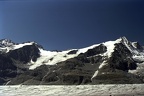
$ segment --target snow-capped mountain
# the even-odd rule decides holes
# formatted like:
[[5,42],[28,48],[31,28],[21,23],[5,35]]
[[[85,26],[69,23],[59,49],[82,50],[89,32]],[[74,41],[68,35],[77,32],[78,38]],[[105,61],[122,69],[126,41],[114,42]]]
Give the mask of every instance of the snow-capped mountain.
[[17,44],[12,42],[11,40],[5,39],[0,41],[0,52],[1,50],[0,59],[0,84],[96,84],[105,83],[103,84],[112,83],[143,83],[144,81],[144,71],[143,73],[144,67],[144,50],[142,46],[137,42],[131,42],[126,39],[126,37],[122,37],[114,41],[109,41],[98,44],[95,44],[91,46],[84,48],[78,49],[74,49],[63,51],[57,52],[59,51],[50,51],[44,50],[41,46],[34,42],[29,42],[21,44]]
[[4,39],[0,40],[0,47],[9,47],[13,45],[15,45],[15,43],[8,39]]
[[7,53],[11,50],[15,50],[23,47],[24,46],[31,45],[35,43],[36,44],[35,42],[28,42],[20,44],[12,42],[11,40],[7,39],[4,39],[0,40],[0,52],[3,53]]

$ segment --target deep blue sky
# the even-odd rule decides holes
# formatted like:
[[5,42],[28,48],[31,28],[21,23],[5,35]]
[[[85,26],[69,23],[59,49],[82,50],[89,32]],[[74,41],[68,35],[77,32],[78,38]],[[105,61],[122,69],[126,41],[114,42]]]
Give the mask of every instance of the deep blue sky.
[[19,43],[27,41],[35,41],[42,45],[45,49],[50,50],[56,49],[61,50],[86,47],[90,45],[103,42],[109,40],[114,40],[122,36],[126,36],[129,40],[133,41],[137,41],[144,45],[144,0],[0,0],[0,39],[7,38]]

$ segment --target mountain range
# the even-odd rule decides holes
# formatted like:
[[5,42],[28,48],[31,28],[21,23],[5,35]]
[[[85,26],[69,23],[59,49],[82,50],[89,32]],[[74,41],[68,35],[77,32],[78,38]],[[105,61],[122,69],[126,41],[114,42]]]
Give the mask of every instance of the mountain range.
[[15,85],[19,84],[30,85],[65,85],[100,84],[139,84],[144,83],[144,48],[137,42],[133,42],[129,41],[126,37],[121,37],[116,40],[104,42],[99,44],[95,44],[91,46],[79,49],[73,49],[62,51],[47,51],[40,45],[35,42],[25,42],[21,44],[15,43],[8,39],[4,39],[0,40],[0,85]]

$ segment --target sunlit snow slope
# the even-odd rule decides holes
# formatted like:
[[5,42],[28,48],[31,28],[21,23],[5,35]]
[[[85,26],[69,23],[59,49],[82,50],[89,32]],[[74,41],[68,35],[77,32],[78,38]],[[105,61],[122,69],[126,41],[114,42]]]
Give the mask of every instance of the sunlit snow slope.
[[[81,53],[85,53],[86,52],[90,49],[94,49],[93,48],[100,45],[101,44],[94,44],[96,45],[92,45],[92,46],[80,49],[73,49],[65,51],[60,52],[56,52],[48,51],[42,49],[38,49],[40,50],[40,55],[41,55],[36,62],[31,62],[32,66],[30,66],[30,69],[33,69],[43,64],[50,65],[54,65],[58,63],[59,62],[65,61],[65,60],[76,57],[77,56]],[[107,47],[107,53],[106,51],[103,55],[102,53],[101,55],[110,57],[112,52],[114,51],[114,46],[115,48],[114,44],[119,43],[120,43],[121,39],[117,39],[116,41],[110,41],[102,43],[103,44]],[[76,54],[67,54],[71,51],[74,51],[72,50],[77,50]],[[100,66],[101,67],[102,67],[104,63]]]

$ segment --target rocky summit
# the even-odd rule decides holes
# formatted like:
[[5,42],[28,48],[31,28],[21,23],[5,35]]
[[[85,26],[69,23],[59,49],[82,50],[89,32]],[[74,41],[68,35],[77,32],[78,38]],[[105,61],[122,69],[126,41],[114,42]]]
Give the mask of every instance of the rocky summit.
[[20,44],[11,42],[11,40],[5,39],[0,40],[0,85],[15,85],[19,84],[30,85],[65,85],[100,84],[137,84],[144,83],[144,49],[138,42],[134,42],[128,41],[126,37],[122,37],[114,41],[109,41],[98,44],[93,45],[85,48],[78,49],[74,49],[62,51],[50,51],[44,50],[42,46],[41,46],[35,42],[27,42]]

